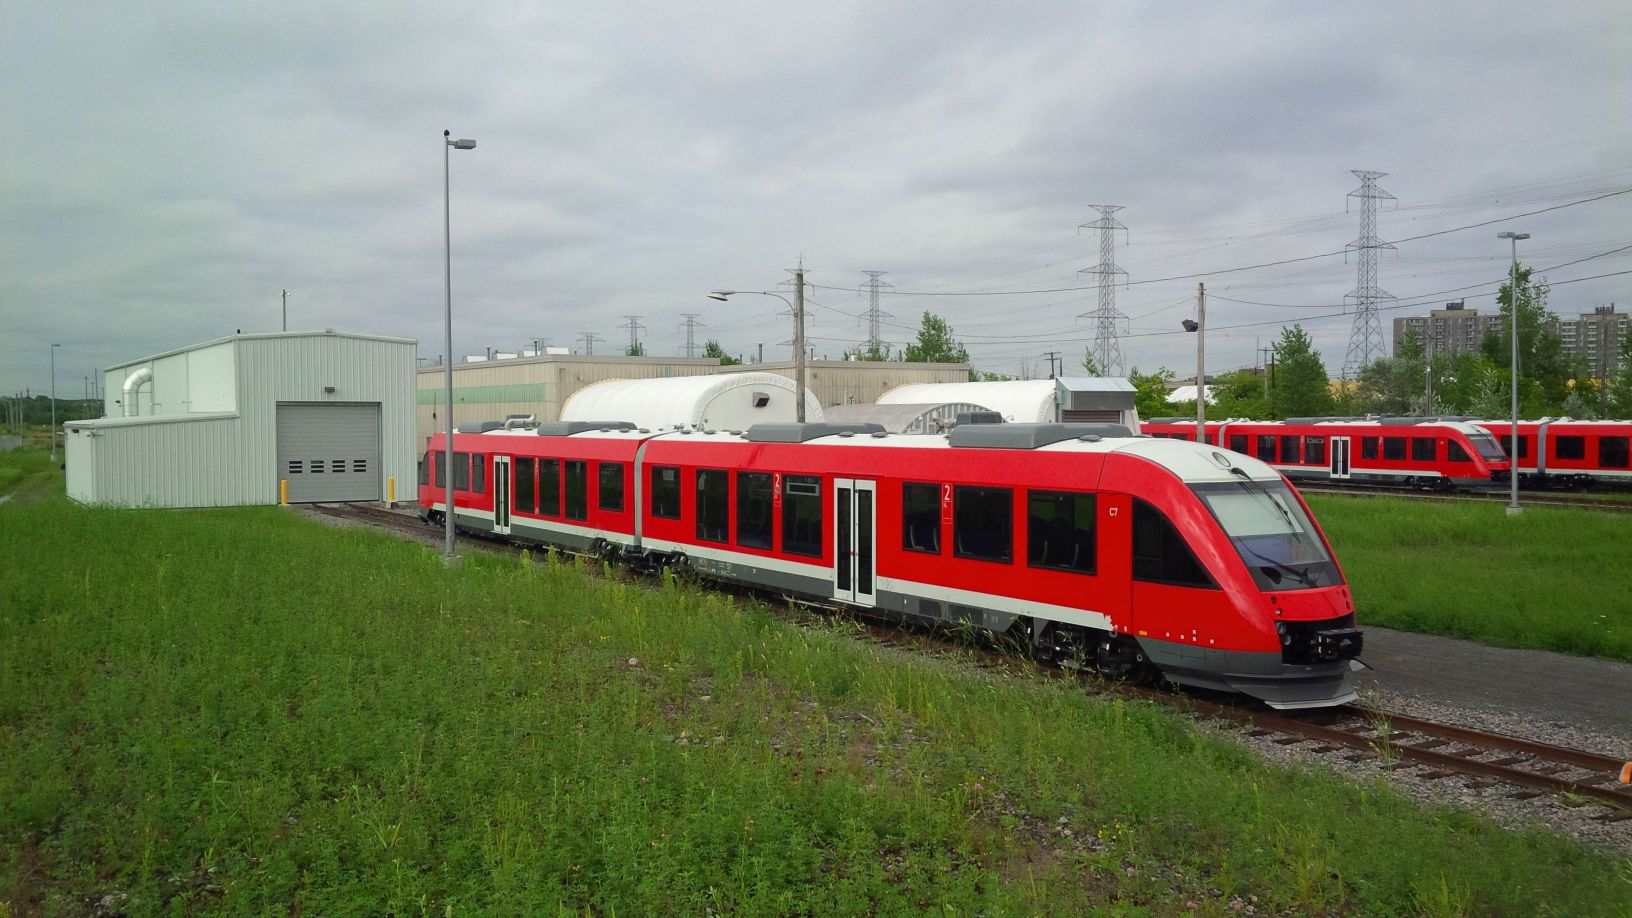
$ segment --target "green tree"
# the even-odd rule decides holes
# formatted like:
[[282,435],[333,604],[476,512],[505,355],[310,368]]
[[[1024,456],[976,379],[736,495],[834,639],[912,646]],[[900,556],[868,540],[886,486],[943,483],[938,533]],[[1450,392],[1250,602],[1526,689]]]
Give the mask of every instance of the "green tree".
[[845,360],[853,360],[876,362],[888,362],[891,358],[888,346],[879,347],[870,343],[850,349],[843,351]]
[[703,356],[719,359],[722,365],[739,365],[742,361],[729,355],[717,340],[710,339],[705,344]]
[[1426,366],[1423,348],[1415,331],[1410,331],[1397,343],[1397,355],[1389,358],[1381,358],[1362,368],[1357,379],[1356,392],[1358,409],[1366,413],[1399,414],[1420,413],[1424,406],[1426,384],[1425,379]]
[[[1212,391],[1212,398],[1206,408],[1206,417],[1210,420],[1224,420],[1234,418],[1261,420],[1269,417],[1269,408],[1263,394],[1263,380],[1249,368],[1213,375],[1208,383]],[[1184,406],[1174,406],[1173,415],[1185,415]],[[1193,415],[1195,406],[1190,402],[1189,413]]]
[[927,311],[923,313],[917,340],[905,347],[904,360],[909,362],[969,363],[969,355],[964,345],[953,337],[953,330],[944,319]]
[[638,341],[627,347],[625,351],[625,356],[648,356],[643,344]]
[[1623,333],[1620,348],[1620,367],[1607,388],[1607,407],[1609,415],[1620,419],[1632,418],[1632,330]]
[[1081,365],[1087,376],[1094,377],[1099,377],[1103,376],[1094,358],[1091,348],[1085,350]]
[[[1175,372],[1164,367],[1147,374],[1142,373],[1136,368],[1132,369],[1128,378],[1135,390],[1136,408],[1141,418],[1175,416],[1180,414],[1179,406],[1167,401],[1171,390],[1170,384],[1176,377]],[[1194,414],[1194,403],[1190,401],[1190,415]]]
[[1275,417],[1316,416],[1331,414],[1334,404],[1325,368],[1318,351],[1313,348],[1312,340],[1299,324],[1284,329],[1281,337],[1274,346],[1276,360],[1270,384],[1270,409]]
[[[1521,266],[1518,270],[1519,294],[1517,299],[1520,370],[1519,382],[1521,406],[1524,413],[1542,414],[1555,413],[1562,409],[1575,368],[1564,350],[1558,334],[1558,317],[1546,307],[1551,288],[1544,282],[1532,283],[1533,269]],[[1499,332],[1486,336],[1480,348],[1504,374],[1512,365],[1512,333],[1514,302],[1512,283],[1500,287],[1497,298],[1501,319]]]

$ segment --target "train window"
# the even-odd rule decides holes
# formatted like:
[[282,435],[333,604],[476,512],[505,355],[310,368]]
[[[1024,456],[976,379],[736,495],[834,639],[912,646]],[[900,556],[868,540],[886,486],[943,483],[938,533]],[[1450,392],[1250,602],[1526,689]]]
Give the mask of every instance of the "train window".
[[[1524,459],[1530,457],[1530,444],[1532,437],[1521,435],[1519,438],[1519,458]],[[1513,455],[1512,444],[1512,437],[1509,435],[1505,435],[1499,438],[1503,452],[1509,457]]]
[[611,463],[603,462],[598,464],[598,483],[599,489],[598,506],[601,510],[620,513],[623,511],[623,467],[621,463]]
[[1411,442],[1411,457],[1413,461],[1420,461],[1431,462],[1437,459],[1436,439],[1431,437],[1412,437]]
[[679,476],[679,469],[674,467],[652,467],[650,481],[651,486],[650,511],[651,516],[670,519],[679,519],[681,515],[681,506]]
[[1259,435],[1256,439],[1256,458],[1273,464],[1276,460],[1276,435]]
[[453,466],[454,488],[459,491],[468,491],[470,487],[470,453],[455,453]]
[[773,478],[770,473],[738,472],[736,477],[737,493],[737,531],[736,542],[739,546],[770,550],[773,546]]
[[483,454],[474,454],[472,467],[473,477],[472,492],[477,493],[485,493],[486,477],[486,461],[487,457]]
[[1094,574],[1096,561],[1095,522],[1095,496],[1090,494],[1030,491],[1028,495],[1027,533],[1028,549],[1028,564],[1033,567],[1056,569]]
[[823,533],[822,518],[823,507],[821,479],[817,477],[787,475],[783,479],[782,524],[782,550],[787,553],[821,558]]
[[1576,460],[1584,459],[1586,454],[1585,445],[1585,438],[1581,436],[1561,436],[1554,439],[1555,458]]
[[1457,441],[1453,439],[1447,439],[1446,443],[1447,449],[1447,461],[1452,462],[1467,462],[1472,461],[1470,457]]
[[1302,439],[1298,436],[1282,435],[1280,439],[1280,448],[1281,462],[1287,464],[1299,464],[1303,463],[1302,452]]
[[954,488],[954,531],[955,555],[964,558],[1005,563],[1010,563],[1012,556],[1012,536],[1013,494],[1011,489],[958,486]]
[[539,515],[560,516],[560,459],[539,459],[538,462],[539,470],[538,509]]
[[1384,437],[1383,442],[1383,459],[1388,460],[1405,460],[1407,454],[1406,437]]
[[1175,433],[1170,435],[1173,439],[1188,441],[1191,441],[1191,436],[1183,433]]
[[701,541],[728,542],[729,506],[729,473],[723,470],[709,470],[703,469],[696,472],[696,534]]
[[1627,437],[1601,436],[1598,443],[1599,466],[1603,468],[1625,469],[1629,467],[1629,445],[1632,445],[1632,438]]
[[1180,533],[1158,509],[1135,497],[1133,519],[1133,577],[1138,581],[1193,587],[1214,588],[1214,583],[1197,559]]
[[1241,434],[1233,434],[1229,436],[1229,449],[1242,454],[1248,454],[1248,439],[1247,435]]
[[1361,439],[1361,454],[1363,459],[1374,459],[1378,458],[1378,447],[1379,439],[1374,437],[1365,437]]
[[419,463],[418,474],[418,483],[423,486],[428,484],[430,465],[430,453],[427,451],[422,457]]
[[566,460],[565,465],[565,518],[577,520],[587,520],[588,488],[587,462],[583,460]]
[[1323,465],[1327,462],[1326,449],[1326,438],[1322,436],[1310,436],[1305,438],[1305,460],[1308,464]]
[[438,452],[431,455],[434,460],[434,469],[435,485],[437,489],[445,489],[446,485],[445,472],[445,453]]
[[903,487],[903,531],[902,546],[904,550],[938,554],[940,550],[939,539],[941,527],[939,509],[941,485],[924,483],[905,483]]
[[513,509],[518,512],[535,513],[537,509],[536,496],[535,459],[526,457],[515,457],[513,462],[514,486],[512,490]]

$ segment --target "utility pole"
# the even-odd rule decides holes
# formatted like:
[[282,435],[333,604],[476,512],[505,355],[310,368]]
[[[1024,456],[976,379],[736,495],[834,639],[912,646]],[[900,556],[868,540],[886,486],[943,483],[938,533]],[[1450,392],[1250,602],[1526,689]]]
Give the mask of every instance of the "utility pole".
[[[1049,360],[1049,376],[1051,380],[1057,378],[1056,368],[1056,364],[1061,358],[1061,352],[1055,351],[1043,352],[1043,356]],[[1063,365],[1060,370],[1063,372]]]
[[1275,356],[1275,348],[1272,346],[1259,348],[1263,368],[1264,396],[1267,402],[1270,395],[1271,379]]
[[794,348],[796,355],[796,419],[800,424],[806,421],[805,399],[806,385],[806,368],[804,318],[804,271],[801,260],[794,272],[795,283],[794,312],[795,327]]
[[638,331],[646,328],[638,322],[641,316],[635,315],[625,315],[624,317],[627,321],[625,324],[629,331],[629,343],[627,353],[632,354],[638,353],[639,346]]
[[1092,317],[1094,321],[1093,359],[1103,375],[1113,377],[1123,376],[1124,370],[1119,338],[1121,321],[1126,317],[1117,310],[1115,303],[1115,287],[1118,276],[1125,278],[1128,273],[1116,265],[1114,258],[1114,234],[1117,229],[1126,231],[1127,227],[1113,216],[1122,205],[1092,205],[1101,215],[1099,220],[1079,226],[1079,230],[1093,228],[1100,230],[1100,263],[1077,273],[1094,273],[1097,277],[1098,305],[1094,312],[1081,314],[1078,318]]
[[1207,390],[1205,380],[1205,283],[1198,283],[1197,317],[1196,410],[1196,442],[1204,445],[1207,441],[1205,431],[1205,415],[1207,396]]
[[592,356],[594,343],[598,340],[605,341],[604,337],[592,332],[581,332],[581,337],[584,342],[585,349],[584,354],[587,356]]
[[51,383],[50,390],[51,412],[51,447],[50,458],[52,462],[56,463],[57,453],[56,445],[57,441],[56,405],[54,361],[55,350],[61,347],[61,343],[52,343],[50,347],[50,365]]
[[686,357],[693,359],[696,355],[695,332],[696,328],[705,324],[698,321],[699,314],[682,314],[685,320],[681,325],[685,332],[686,336],[684,348]]
[[1433,339],[1431,333],[1426,336],[1425,349],[1425,380],[1426,394],[1424,416],[1431,416],[1435,415],[1434,406],[1433,385],[1434,381],[1433,364]]
[[288,293],[286,289],[282,289],[282,330],[287,333],[287,305]]

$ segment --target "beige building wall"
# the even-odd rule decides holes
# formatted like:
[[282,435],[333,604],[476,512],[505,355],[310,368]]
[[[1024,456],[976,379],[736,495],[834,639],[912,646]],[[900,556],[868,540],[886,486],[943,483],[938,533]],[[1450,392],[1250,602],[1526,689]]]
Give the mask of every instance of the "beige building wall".
[[[886,391],[904,384],[966,382],[970,381],[970,367],[966,364],[814,360],[807,362],[806,387],[818,398],[824,407],[848,404],[872,404]],[[790,361],[720,367],[719,372],[767,372],[794,379],[795,365]]]

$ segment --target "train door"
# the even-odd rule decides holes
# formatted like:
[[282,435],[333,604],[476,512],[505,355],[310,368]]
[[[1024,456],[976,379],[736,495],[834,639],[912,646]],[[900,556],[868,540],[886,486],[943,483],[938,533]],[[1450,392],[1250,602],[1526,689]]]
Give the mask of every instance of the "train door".
[[1097,515],[1095,540],[1097,544],[1097,590],[1087,602],[1089,610],[1105,615],[1109,620],[1110,630],[1116,633],[1129,633],[1137,625],[1132,604],[1133,548],[1132,498],[1126,494],[1102,492],[1096,498]]
[[493,531],[497,534],[507,534],[510,530],[512,481],[511,476],[511,459],[506,456],[493,456],[494,465],[491,479],[494,485],[494,522]]
[[852,604],[870,607],[876,605],[876,515],[875,511],[876,483],[870,480],[835,479],[834,572],[834,598]]
[[1334,479],[1350,479],[1350,447],[1351,439],[1347,437],[1335,437],[1330,437],[1330,477]]

